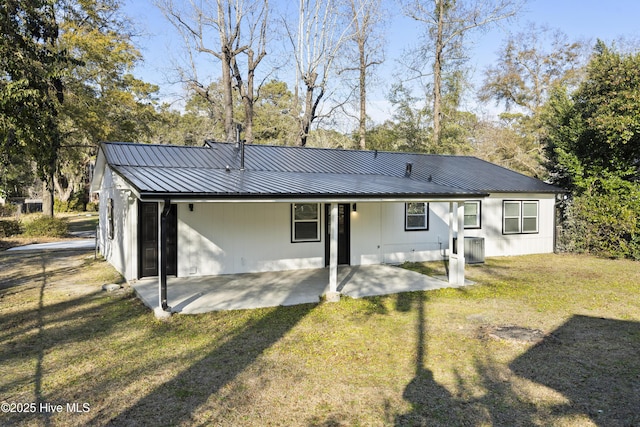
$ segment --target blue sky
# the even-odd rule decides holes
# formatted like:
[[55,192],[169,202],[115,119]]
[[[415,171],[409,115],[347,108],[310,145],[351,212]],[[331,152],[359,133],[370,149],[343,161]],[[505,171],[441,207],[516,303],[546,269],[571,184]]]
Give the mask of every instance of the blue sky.
[[[530,22],[559,29],[565,33],[572,39],[586,39],[594,42],[598,37],[608,42],[621,37],[640,40],[640,0],[529,0],[517,19],[493,29],[487,33],[474,36],[475,42],[470,63],[472,80],[477,83],[481,81],[483,69],[496,60],[496,52],[501,45],[507,32],[516,32]],[[153,0],[125,0],[124,12],[136,22],[145,35],[135,40],[144,56],[144,62],[136,68],[135,73],[137,77],[160,86],[162,99],[173,99],[181,93],[181,86],[167,84],[172,78],[172,60],[177,58],[182,43],[175,35],[173,28],[153,4]],[[398,70],[397,60],[403,52],[420,33],[420,29],[417,23],[392,11],[399,10],[393,1],[389,0],[387,6],[391,11],[387,32],[388,41],[386,63],[380,70],[382,81],[390,81]],[[376,121],[380,121],[390,114],[390,108],[385,99],[387,88],[383,85],[372,91],[370,98],[370,111]]]

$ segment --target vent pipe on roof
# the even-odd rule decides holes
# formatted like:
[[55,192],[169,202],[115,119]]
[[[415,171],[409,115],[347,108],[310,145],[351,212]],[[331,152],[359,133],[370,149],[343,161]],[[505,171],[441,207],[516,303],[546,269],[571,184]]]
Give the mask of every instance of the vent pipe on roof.
[[244,170],[245,168],[244,162],[245,154],[245,141],[241,140],[240,136],[242,128],[242,124],[236,124],[236,145],[240,150],[240,170]]
[[405,173],[405,177],[410,177],[412,172],[412,164],[411,162],[407,162],[406,165]]

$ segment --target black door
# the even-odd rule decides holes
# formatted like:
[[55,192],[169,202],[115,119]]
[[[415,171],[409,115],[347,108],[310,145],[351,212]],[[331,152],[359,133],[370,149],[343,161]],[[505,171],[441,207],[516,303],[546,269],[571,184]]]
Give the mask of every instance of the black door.
[[[338,265],[350,265],[350,210],[351,212],[350,204],[338,204]],[[331,204],[325,204],[325,266],[329,265],[330,253],[330,239]]]
[[[139,221],[138,225],[139,239],[139,277],[154,276],[158,275],[158,236],[159,232],[158,223],[158,203],[145,203],[141,202],[139,205]],[[167,218],[167,227],[166,231],[167,241],[167,274],[172,275],[177,275],[177,209],[176,205],[171,205],[169,214]]]

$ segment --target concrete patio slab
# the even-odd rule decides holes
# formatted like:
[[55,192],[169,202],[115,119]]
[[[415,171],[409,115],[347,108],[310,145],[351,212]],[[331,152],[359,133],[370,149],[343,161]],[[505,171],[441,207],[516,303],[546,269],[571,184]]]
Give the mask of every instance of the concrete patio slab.
[[[328,291],[328,269],[309,269],[272,272],[184,278],[169,277],[167,281],[167,292],[168,302],[172,312],[187,314],[194,314],[221,310],[248,309],[311,303],[318,303],[321,296]],[[343,266],[338,268],[338,291],[343,295],[355,298],[452,287],[448,282],[390,265],[372,265],[370,266]],[[140,299],[149,307],[154,310],[159,308],[159,289],[157,276],[136,281],[131,284]]]

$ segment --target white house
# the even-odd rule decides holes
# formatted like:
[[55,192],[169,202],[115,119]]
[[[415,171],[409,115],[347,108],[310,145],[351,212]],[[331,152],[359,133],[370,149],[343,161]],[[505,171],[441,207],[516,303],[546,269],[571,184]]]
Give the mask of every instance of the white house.
[[335,290],[335,273],[339,264],[358,265],[433,260],[450,257],[450,281],[464,281],[464,260],[481,261],[482,257],[552,252],[554,248],[555,199],[561,189],[474,157],[290,147],[207,142],[203,147],[190,147],[125,143],[102,143],[99,150],[91,189],[100,197],[100,250],[109,262],[128,279],[158,275],[162,287],[168,273],[179,277],[329,267],[331,289]]

